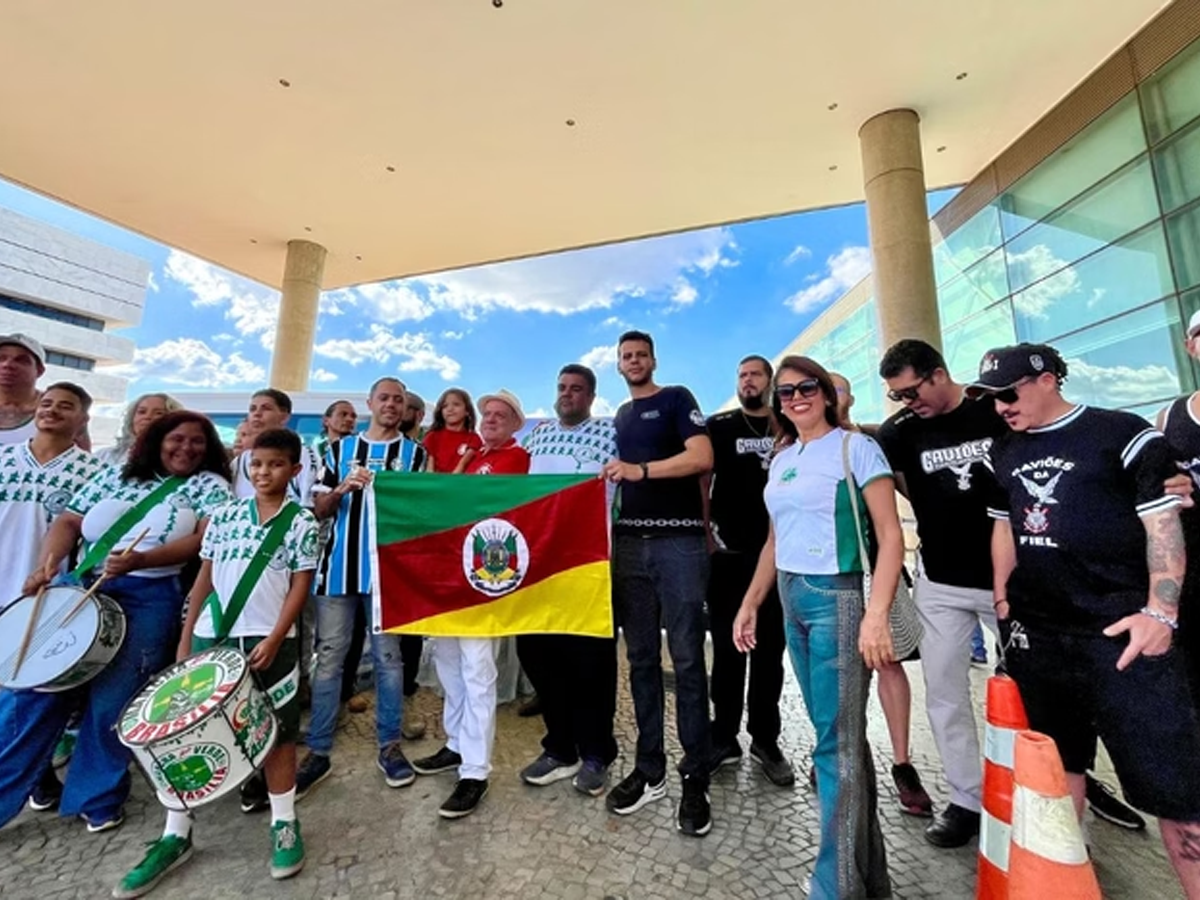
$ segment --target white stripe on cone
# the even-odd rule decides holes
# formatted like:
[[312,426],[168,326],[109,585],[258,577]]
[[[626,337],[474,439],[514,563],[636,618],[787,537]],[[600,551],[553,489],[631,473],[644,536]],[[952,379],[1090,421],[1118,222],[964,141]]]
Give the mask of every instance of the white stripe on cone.
[[1071,796],[1046,797],[1018,784],[1014,786],[1012,840],[1023,849],[1054,862],[1069,865],[1080,865],[1086,863],[1088,859]]
[[1014,766],[1014,749],[1016,730],[987,724],[985,730],[985,757],[993,763],[1012,770]]
[[1012,826],[990,815],[985,808],[982,812],[979,845],[980,852],[990,863],[1003,872],[1007,873],[1009,869],[1009,863],[1010,841],[1012,837]]

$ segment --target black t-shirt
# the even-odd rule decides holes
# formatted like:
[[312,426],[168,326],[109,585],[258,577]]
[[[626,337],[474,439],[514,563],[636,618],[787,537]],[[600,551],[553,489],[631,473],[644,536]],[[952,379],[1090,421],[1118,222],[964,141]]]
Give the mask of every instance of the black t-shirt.
[[1165,494],[1163,483],[1176,469],[1168,443],[1143,419],[1130,413],[1079,406],[1046,427],[1000,436],[989,451],[999,490],[988,513],[1011,523],[1018,565],[1009,580],[1008,597],[1015,620],[1082,634],[1094,634],[1121,618],[1136,612],[1147,603],[1149,586],[1146,533],[1141,517],[1179,505],[1180,497]]
[[[1176,400],[1169,408],[1163,424],[1163,431],[1180,471],[1190,475],[1196,488],[1200,491],[1200,424],[1192,417],[1189,406],[1190,397],[1186,396]],[[1200,598],[1200,506],[1181,509],[1180,515],[1186,541],[1188,560],[1184,584],[1185,607],[1190,607],[1192,598]],[[1198,611],[1191,611],[1191,615],[1200,615]]]
[[916,517],[924,575],[934,582],[956,587],[992,590],[991,541],[992,523],[987,514],[987,502],[994,492],[994,483],[985,462],[993,440],[1008,430],[990,400],[963,400],[952,412],[924,419],[906,409],[892,415],[879,427],[876,437],[894,471],[903,476]]
[[[685,450],[685,440],[705,434],[705,419],[690,391],[680,386],[664,386],[651,397],[628,400],[621,405],[614,418],[619,459],[628,463],[650,462],[675,456]],[[680,478],[653,478],[649,480],[625,481],[619,485],[619,512],[613,531],[619,534],[666,534],[703,533],[703,514],[699,474]]]
[[713,445],[714,463],[710,496],[710,516],[714,534],[719,546],[732,551],[758,553],[764,544],[768,533],[768,516],[763,498],[774,440],[770,433],[769,418],[765,416],[748,416],[739,409],[716,414],[708,419],[707,428]]

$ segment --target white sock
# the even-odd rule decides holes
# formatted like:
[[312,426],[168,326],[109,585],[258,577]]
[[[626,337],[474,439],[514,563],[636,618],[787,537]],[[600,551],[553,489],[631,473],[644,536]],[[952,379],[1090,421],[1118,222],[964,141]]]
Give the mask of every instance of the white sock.
[[180,811],[168,810],[163,837],[174,836],[183,839],[190,837],[194,820],[190,814]]
[[286,793],[280,794],[269,793],[269,798],[273,823],[281,821],[288,822],[295,821],[295,787]]

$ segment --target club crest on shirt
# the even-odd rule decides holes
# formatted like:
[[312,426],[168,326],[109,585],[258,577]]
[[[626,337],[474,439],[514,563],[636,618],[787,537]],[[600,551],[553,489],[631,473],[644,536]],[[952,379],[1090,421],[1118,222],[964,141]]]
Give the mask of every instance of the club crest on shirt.
[[493,518],[478,522],[467,534],[462,547],[463,571],[470,585],[476,590],[490,597],[502,596],[516,589],[527,573],[529,561],[529,548],[522,532],[506,520]]
[[705,418],[702,412],[698,409],[694,409],[689,413],[689,418],[692,423],[698,427],[704,427],[705,423]]
[[66,507],[72,496],[71,492],[65,489],[61,489],[51,493],[43,499],[43,505],[47,512],[52,516],[56,516],[62,512]]
[[797,470],[793,467],[787,469],[780,475],[780,484],[788,484],[796,478],[797,474]]
[[1059,501],[1054,494],[1064,473],[1074,468],[1074,463],[1055,457],[1049,457],[1025,464],[1012,472],[1013,476],[1018,479],[1034,502],[1030,506],[1024,507],[1023,534],[1018,537],[1022,545],[1057,547],[1057,543],[1052,538],[1044,536],[1051,527],[1050,507],[1058,505]]

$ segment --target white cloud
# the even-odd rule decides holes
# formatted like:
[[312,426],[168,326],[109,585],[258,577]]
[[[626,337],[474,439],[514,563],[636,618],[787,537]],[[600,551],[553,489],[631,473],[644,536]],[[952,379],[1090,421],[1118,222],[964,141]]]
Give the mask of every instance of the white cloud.
[[805,312],[828,304],[867,276],[871,270],[871,256],[869,248],[861,246],[850,246],[827,258],[825,274],[809,286],[800,290],[786,300],[785,304],[797,313]]
[[153,271],[149,271],[147,277],[147,289],[153,293],[159,293],[160,287],[156,279]]
[[1179,382],[1174,372],[1166,366],[1150,364],[1138,368],[1122,365],[1107,367],[1089,364],[1079,359],[1067,359],[1069,376],[1064,386],[1064,394],[1074,402],[1082,402],[1110,407],[1119,406],[1134,406],[1174,397],[1179,391]]
[[783,262],[785,266],[790,265],[799,260],[812,257],[812,251],[807,247],[803,245],[797,245],[788,255]]
[[619,404],[615,405],[602,396],[597,395],[593,403],[592,412],[593,416],[610,416],[614,415]]
[[314,382],[326,383],[336,381],[339,376],[323,368],[318,368],[310,374],[310,380]]
[[385,323],[405,321],[423,321],[435,312],[435,307],[425,300],[407,282],[394,281],[367,285],[331,292],[327,296],[339,307],[344,304],[367,308],[379,320]]
[[698,292],[694,286],[685,278],[679,278],[676,283],[675,290],[671,298],[672,303],[678,306],[687,306],[692,304],[698,298]]
[[461,363],[446,355],[438,354],[425,333],[405,333],[397,335],[384,325],[373,323],[370,327],[371,337],[363,339],[340,338],[328,340],[314,346],[314,353],[328,358],[341,360],[355,366],[367,361],[385,363],[399,357],[398,371],[436,371],[444,380],[452,381],[461,373]]
[[165,341],[153,346],[136,350],[131,363],[106,370],[135,380],[154,380],[169,384],[185,385],[191,388],[226,388],[245,385],[260,386],[266,381],[266,372],[263,367],[235,352],[226,358],[202,341],[191,338],[178,338]]
[[632,325],[617,316],[609,316],[600,323],[600,327],[609,327],[624,330],[632,329]]
[[594,370],[598,370],[608,367],[615,367],[617,360],[617,348],[615,344],[598,345],[580,357],[580,363]]
[[465,336],[466,332],[464,331],[456,331],[448,330],[442,332],[441,337],[448,340],[460,340]]
[[1074,268],[1067,266],[1066,261],[1059,258],[1046,245],[1036,245],[1025,251],[1010,255],[1010,266],[1015,270],[1022,271],[1022,281],[1032,285],[1013,296],[1013,304],[1016,310],[1028,318],[1047,320],[1049,308],[1061,299],[1078,291],[1080,287],[1080,279]]

